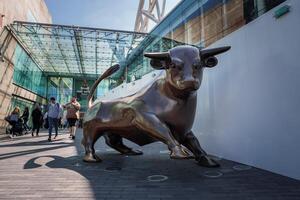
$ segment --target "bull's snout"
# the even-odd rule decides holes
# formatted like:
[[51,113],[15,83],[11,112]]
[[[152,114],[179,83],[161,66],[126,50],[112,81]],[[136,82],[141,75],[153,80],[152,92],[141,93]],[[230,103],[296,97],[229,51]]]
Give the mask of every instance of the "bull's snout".
[[180,89],[184,90],[191,91],[199,89],[200,85],[200,83],[198,79],[192,78],[188,78],[186,79],[185,79],[181,81],[180,81],[178,85]]

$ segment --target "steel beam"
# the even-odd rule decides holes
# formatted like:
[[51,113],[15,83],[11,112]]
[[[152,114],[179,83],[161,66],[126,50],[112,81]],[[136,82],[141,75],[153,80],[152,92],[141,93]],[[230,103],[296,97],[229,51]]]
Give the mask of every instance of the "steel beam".
[[82,52],[80,44],[80,36],[78,35],[79,33],[79,31],[75,30],[73,30],[74,32],[75,45],[72,46],[74,46],[75,54],[76,55],[78,59],[77,61],[80,61],[78,62],[80,69],[81,73],[84,74],[85,74],[84,69],[84,65],[82,57]]
[[[134,30],[137,32],[144,32],[144,33],[148,32],[149,24],[149,19],[153,21],[156,25],[157,24],[161,21],[164,16],[165,12],[165,8],[166,0],[158,1],[160,0],[148,0],[148,7],[145,8],[145,0],[140,0],[136,17],[135,26]],[[160,7],[160,3],[161,1],[161,5]]]
[[90,79],[94,80],[98,78],[98,75],[96,74],[85,74],[85,76],[82,75],[84,74],[78,73],[71,73],[61,72],[57,73],[51,72],[45,72],[45,75],[49,77],[56,77],[71,78]]
[[136,34],[147,35],[146,33],[133,31],[127,31],[123,30],[113,29],[97,28],[76,26],[66,25],[53,24],[39,23],[32,22],[18,21],[14,21],[13,25],[14,24],[18,24],[25,25],[35,26],[50,27],[50,28],[61,27],[67,29],[72,30],[72,31],[76,29],[81,31],[90,30],[102,32],[111,32],[115,33],[118,32],[123,33]]

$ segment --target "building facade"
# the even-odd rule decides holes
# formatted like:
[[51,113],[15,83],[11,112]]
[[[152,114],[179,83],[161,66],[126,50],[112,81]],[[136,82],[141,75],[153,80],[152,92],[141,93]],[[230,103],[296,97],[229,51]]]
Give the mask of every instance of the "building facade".
[[186,44],[196,46],[200,48],[204,48],[223,38],[233,32],[239,29],[257,18],[276,6],[285,1],[286,0],[207,0],[183,0],[165,17],[163,21],[152,30],[148,39],[128,58],[127,81],[130,82],[133,76],[135,80],[152,71],[152,69],[146,59],[143,58],[143,52],[160,51],[167,50],[173,46]]
[[44,77],[43,73],[30,57],[27,52],[18,45],[15,39],[4,27],[12,23],[17,20],[20,21],[26,21],[48,23],[52,23],[52,17],[48,10],[44,0],[0,0],[0,20],[1,44],[3,44],[1,48],[1,53],[0,70],[0,131],[3,132],[3,129],[7,124],[4,119],[15,105],[17,105],[23,110],[26,106],[31,107],[35,101],[41,103],[45,102],[46,95],[44,93],[46,86],[43,82]]

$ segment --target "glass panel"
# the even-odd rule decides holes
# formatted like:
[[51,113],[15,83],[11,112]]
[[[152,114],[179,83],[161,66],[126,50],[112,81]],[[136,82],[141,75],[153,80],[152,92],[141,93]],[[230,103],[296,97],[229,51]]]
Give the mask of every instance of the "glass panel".
[[126,59],[126,57],[133,49],[137,47],[147,34],[125,31],[102,29],[80,27],[33,23],[21,22],[15,22],[11,27],[14,32],[23,44],[30,52],[35,60],[46,74],[57,75],[62,75],[77,76],[83,77],[88,76],[94,78],[103,73],[107,68],[116,63],[120,63],[122,67]]
[[58,85],[50,79],[49,78],[48,85],[48,92],[47,96],[49,100],[51,97],[55,97],[53,98],[58,99]]
[[68,102],[73,95],[72,93],[73,85],[73,78],[52,77],[51,77],[49,77],[48,80],[48,98],[53,97],[55,97],[58,103],[59,102],[60,104],[64,104]]
[[15,51],[13,59],[14,65],[14,72],[13,79],[14,83],[35,93],[41,96],[46,97],[46,78],[43,73],[28,55],[19,45],[17,45]]
[[30,126],[32,126],[31,113],[31,112],[33,109],[34,104],[33,102],[22,99],[15,96],[14,95],[12,99],[11,103],[12,101],[10,108],[10,114],[17,105],[19,107],[21,112],[20,111],[20,115],[22,115],[25,109],[25,107],[28,107],[29,109],[29,119],[27,124]]
[[147,73],[153,70],[149,64],[149,59],[143,57],[144,52],[166,51],[174,46],[186,44],[192,45],[203,48],[208,46],[243,26],[274,7],[285,1],[286,0],[201,0],[183,0],[158,26],[154,28],[137,49],[134,50],[132,54],[128,56],[126,75],[128,82],[133,81],[140,78]]
[[87,109],[88,105],[87,98],[89,94],[90,89],[94,82],[94,80],[78,79],[74,79],[74,90],[75,88],[74,94],[77,98],[77,101],[80,103],[81,107],[80,111],[83,112],[85,112]]
[[101,81],[97,88],[97,94],[96,96],[97,98],[102,96],[107,92],[108,92],[110,88],[109,89],[110,81],[109,79],[104,79],[106,80]]

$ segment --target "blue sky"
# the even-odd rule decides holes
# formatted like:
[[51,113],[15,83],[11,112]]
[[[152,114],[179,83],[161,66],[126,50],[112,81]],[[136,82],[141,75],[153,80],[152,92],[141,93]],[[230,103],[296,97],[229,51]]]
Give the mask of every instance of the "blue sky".
[[[135,21],[136,14],[139,2],[139,0],[45,0],[47,4],[49,10],[52,15],[53,23],[60,24],[82,26],[103,28],[123,30],[133,30]],[[173,8],[180,0],[167,0],[166,9],[167,12]]]

